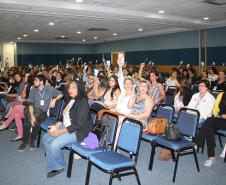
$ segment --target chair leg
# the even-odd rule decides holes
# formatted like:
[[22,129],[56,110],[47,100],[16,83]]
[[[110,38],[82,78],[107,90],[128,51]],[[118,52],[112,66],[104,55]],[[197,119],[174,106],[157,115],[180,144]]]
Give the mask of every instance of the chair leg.
[[175,161],[175,154],[173,150],[170,150],[171,152],[172,157],[173,161],[174,163]]
[[89,185],[89,181],[90,177],[91,167],[92,164],[89,160],[88,164],[86,176],[86,180],[85,185]]
[[153,166],[154,157],[155,153],[155,146],[156,145],[152,144],[152,149],[150,157],[149,166],[149,170],[152,170]]
[[116,172],[117,177],[120,182],[122,180],[120,176],[119,177],[119,172]]
[[73,163],[73,155],[74,153],[72,149],[71,149],[69,153],[68,167],[67,170],[67,177],[70,178],[71,176],[72,169]]
[[204,151],[205,143],[202,147],[201,155],[202,153],[203,155]]
[[218,135],[219,141],[221,148],[223,148],[222,140],[220,135]]
[[200,170],[198,162],[197,155],[195,149],[193,149],[193,152],[196,165],[198,173],[199,171],[200,173]]
[[135,167],[134,166],[134,170],[136,178],[138,185],[142,185],[141,184],[137,171]]
[[41,137],[42,129],[40,127],[39,129],[37,141],[37,148],[39,148],[40,144]]
[[113,173],[110,174],[109,185],[112,185],[113,177]]
[[175,182],[176,175],[177,171],[178,164],[180,153],[179,151],[176,156],[175,167],[174,169],[173,180],[172,182]]

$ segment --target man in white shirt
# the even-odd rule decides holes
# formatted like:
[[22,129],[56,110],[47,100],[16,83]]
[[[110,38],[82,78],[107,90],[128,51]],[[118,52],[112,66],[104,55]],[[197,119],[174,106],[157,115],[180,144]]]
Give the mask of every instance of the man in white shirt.
[[201,127],[203,122],[207,119],[207,118],[212,116],[212,111],[214,106],[215,100],[215,99],[208,91],[208,90],[210,86],[210,82],[207,80],[200,80],[198,88],[199,88],[199,92],[193,95],[191,100],[190,101],[188,105],[188,108],[195,109],[199,111],[200,113],[200,117],[199,126]]

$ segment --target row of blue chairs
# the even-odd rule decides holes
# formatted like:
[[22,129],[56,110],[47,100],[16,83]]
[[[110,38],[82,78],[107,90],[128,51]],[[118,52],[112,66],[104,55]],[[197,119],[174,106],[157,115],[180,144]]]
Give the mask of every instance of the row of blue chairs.
[[[199,172],[199,167],[195,149],[194,148],[194,139],[195,135],[196,135],[199,117],[199,112],[195,110],[186,108],[182,108],[179,112],[176,120],[176,124],[179,129],[184,137],[182,140],[176,142],[167,140],[164,136],[160,136],[149,134],[142,134],[142,130],[141,126],[133,128],[135,123],[135,125],[141,125],[141,122],[128,118],[123,121],[123,126],[121,130],[117,146],[115,152],[113,149],[115,138],[116,131],[118,126],[118,116],[111,113],[105,113],[102,118],[106,118],[107,114],[115,119],[109,121],[109,132],[110,130],[109,139],[109,147],[107,151],[103,151],[102,147],[94,150],[89,149],[84,147],[81,143],[77,143],[66,147],[69,151],[69,156],[67,173],[67,177],[71,177],[73,162],[73,155],[74,153],[89,161],[88,163],[86,179],[86,184],[89,184],[89,178],[92,164],[93,165],[105,172],[110,174],[110,179],[109,184],[113,183],[112,182],[113,178],[121,179],[122,176],[135,174],[138,184],[140,184],[139,176],[135,167],[136,165],[138,154],[139,154],[140,140],[142,140],[151,144],[152,150],[150,157],[149,166],[149,170],[152,170],[153,166],[154,158],[156,147],[161,147],[169,149],[171,151],[175,164],[173,176],[173,182],[175,182],[179,157],[184,155],[193,154],[195,161],[197,169]],[[162,117],[167,118],[168,122],[172,122],[174,119],[174,110],[173,106],[168,105],[164,104],[160,104],[157,108],[154,117]],[[41,124],[40,136],[41,138],[41,130],[47,131],[49,125],[53,124],[58,116],[59,117],[62,111],[63,101],[57,103],[55,109],[51,110],[55,115],[49,118]],[[129,154],[129,158],[121,154],[117,153],[118,148],[119,149]],[[141,134],[138,134],[138,131],[135,132],[136,129],[141,129]],[[134,124],[128,124],[128,121],[134,123]]]

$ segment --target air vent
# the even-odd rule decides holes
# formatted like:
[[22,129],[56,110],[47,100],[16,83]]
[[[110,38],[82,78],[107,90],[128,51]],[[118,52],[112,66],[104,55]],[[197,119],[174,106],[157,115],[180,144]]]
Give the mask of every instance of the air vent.
[[103,28],[89,28],[88,31],[107,31],[109,29]]
[[224,2],[220,0],[205,0],[201,1],[201,2],[212,5],[219,6],[226,5],[226,2]]

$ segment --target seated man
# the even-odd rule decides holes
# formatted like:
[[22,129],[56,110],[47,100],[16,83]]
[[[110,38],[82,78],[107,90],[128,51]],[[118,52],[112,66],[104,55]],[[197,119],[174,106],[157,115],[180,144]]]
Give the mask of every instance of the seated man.
[[30,104],[28,108],[28,113],[27,117],[25,112],[25,115],[23,131],[23,138],[22,143],[17,150],[22,152],[23,151],[24,151],[27,146],[29,141],[29,146],[30,150],[34,150],[35,146],[34,145],[34,140],[36,139],[39,129],[41,123],[40,119],[38,122],[37,117],[38,116],[35,117],[34,113],[35,108],[36,108],[41,111],[43,115],[40,116],[45,118],[45,116],[47,113],[49,107],[54,107],[57,100],[62,98],[63,96],[60,91],[56,90],[54,87],[46,85],[46,78],[44,75],[40,74],[41,75],[37,75],[34,79],[34,86],[35,87],[30,90],[29,99]]

